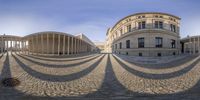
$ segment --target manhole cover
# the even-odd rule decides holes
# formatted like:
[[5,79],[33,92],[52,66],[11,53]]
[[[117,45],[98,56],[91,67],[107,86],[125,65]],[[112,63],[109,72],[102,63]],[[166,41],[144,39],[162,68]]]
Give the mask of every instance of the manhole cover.
[[16,78],[7,78],[3,79],[1,83],[2,83],[3,86],[8,87],[14,87],[20,84],[20,81]]

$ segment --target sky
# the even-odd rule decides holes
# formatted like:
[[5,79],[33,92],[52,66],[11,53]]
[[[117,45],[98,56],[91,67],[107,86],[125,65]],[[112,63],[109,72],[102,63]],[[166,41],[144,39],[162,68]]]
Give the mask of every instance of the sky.
[[199,28],[200,20],[200,0],[0,0],[0,34],[7,34],[14,35],[23,36],[37,32],[46,31],[56,31],[63,32],[75,35],[82,33],[86,35],[90,39],[95,42],[105,42],[106,32],[109,27],[113,27],[115,23],[121,19],[127,16],[135,13],[144,12],[163,12],[172,14],[181,17],[181,28],[180,32],[181,38],[185,37],[188,35],[192,36],[195,35],[200,35],[200,26]]

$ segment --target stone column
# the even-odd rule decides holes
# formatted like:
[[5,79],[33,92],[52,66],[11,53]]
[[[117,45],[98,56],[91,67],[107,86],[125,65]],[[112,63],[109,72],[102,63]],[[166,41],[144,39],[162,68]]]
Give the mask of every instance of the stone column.
[[188,44],[190,54],[192,54],[192,46],[191,39],[193,38],[189,37],[189,46]]
[[29,54],[28,43],[28,38],[27,38],[25,43],[26,45],[27,54]]
[[193,43],[193,53],[194,55],[196,50],[194,49],[196,49],[195,45],[196,41],[195,43],[195,38],[194,36]]
[[74,42],[75,48],[75,54],[77,54],[77,49],[76,38],[74,38],[75,40],[75,44]]
[[4,43],[3,38],[3,34],[1,37],[1,53],[3,53],[3,43],[4,45],[3,41]]
[[14,48],[16,54],[17,48],[17,38],[15,38],[14,41]]
[[23,55],[24,51],[23,44],[23,40],[21,40],[21,52]]
[[24,42],[24,46],[25,54],[27,54],[27,46],[26,42],[27,42],[25,38]]
[[41,46],[42,50],[42,54],[44,54],[44,45],[43,34],[41,34],[41,42],[42,48]]
[[22,40],[19,41],[20,47],[20,55],[22,52]]
[[34,51],[34,37],[32,35],[32,49],[31,50],[33,55]]
[[58,56],[60,52],[60,34],[58,34]]
[[69,55],[69,50],[70,42],[69,44],[70,40],[70,37],[68,35],[67,44],[67,55]]
[[37,56],[39,52],[39,46],[38,48],[39,42],[39,34],[37,34],[37,44],[36,49],[37,47],[37,54],[36,52]]
[[73,46],[73,38],[72,36],[71,47],[71,54],[75,53],[74,52],[73,49],[74,51]]
[[198,35],[198,52],[200,55],[200,37]]
[[8,53],[8,38],[6,41],[6,49]]
[[49,45],[49,34],[47,32],[47,54],[49,54],[49,47],[48,49]]
[[81,54],[83,51],[83,43],[81,39]]
[[66,36],[64,34],[63,41],[63,55],[65,55],[65,38]]
[[55,43],[54,44],[55,40],[55,34],[53,34],[53,45],[52,50],[52,54],[54,54],[55,46],[54,47]]
[[24,42],[24,40],[22,40],[22,53],[26,54],[25,53]]
[[19,51],[18,49],[19,53],[21,53],[21,43],[20,45],[21,38],[18,42],[18,47]]
[[17,45],[18,41],[16,37],[15,42],[15,50],[16,54],[18,50],[18,43]]
[[13,41],[12,43],[12,38],[11,38],[10,42],[11,46],[10,44],[11,54],[12,52],[12,47],[13,49],[12,45]]
[[23,46],[23,40],[20,41],[21,47],[21,53],[25,53],[24,52],[23,49],[24,51]]
[[15,53],[15,38],[11,39],[13,40],[13,49],[12,49]]
[[79,39],[77,39],[77,52],[79,55],[79,48],[80,44],[79,43]]

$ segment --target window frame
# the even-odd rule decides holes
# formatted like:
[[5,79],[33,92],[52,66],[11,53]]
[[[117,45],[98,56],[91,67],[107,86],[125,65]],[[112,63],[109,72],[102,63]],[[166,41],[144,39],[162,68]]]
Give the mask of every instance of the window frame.
[[161,37],[155,37],[155,47],[158,48],[162,48],[163,46],[163,38]]
[[130,40],[126,40],[126,48],[129,49],[130,47]]
[[171,48],[176,48],[176,40],[172,39],[171,40]]
[[138,37],[138,48],[144,48],[145,46],[145,41],[144,37],[140,37],[139,39]]

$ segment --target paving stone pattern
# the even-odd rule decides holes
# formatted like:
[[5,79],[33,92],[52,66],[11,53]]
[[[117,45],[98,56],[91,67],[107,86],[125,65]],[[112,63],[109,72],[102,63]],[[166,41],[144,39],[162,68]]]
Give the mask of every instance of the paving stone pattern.
[[75,57],[45,57],[33,55],[29,55],[14,53],[9,52],[2,55],[0,59],[0,82],[5,78],[9,78],[13,77],[18,79],[21,83],[15,87],[5,87],[0,83],[0,100],[52,100],[56,99],[60,100],[65,99],[69,99],[74,100],[83,99],[87,100],[88,99],[116,99],[120,100],[124,99],[149,100],[161,99],[168,100],[199,100],[200,96],[200,56],[190,56],[188,55],[181,59],[167,63],[161,64],[155,64],[151,65],[134,63],[129,60],[125,60],[128,58],[121,57],[117,55],[111,54],[98,54],[82,55]]

